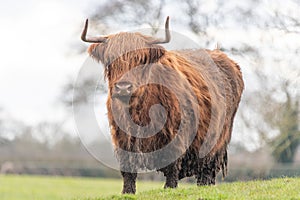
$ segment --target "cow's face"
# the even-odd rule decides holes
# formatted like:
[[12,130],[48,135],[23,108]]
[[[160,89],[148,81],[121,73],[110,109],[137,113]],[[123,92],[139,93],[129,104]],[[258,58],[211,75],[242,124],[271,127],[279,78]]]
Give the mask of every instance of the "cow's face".
[[166,50],[162,47],[157,44],[166,43],[170,41],[169,22],[169,18],[167,18],[166,25],[166,39],[156,39],[152,37],[146,36],[139,33],[133,33],[123,32],[103,37],[94,37],[86,38],[86,36],[88,25],[88,21],[86,21],[85,27],[82,34],[82,41],[94,43],[88,49],[89,54],[95,59],[100,62],[105,66],[105,75],[108,80],[110,92],[116,94],[114,95],[123,96],[127,93],[129,93],[131,88],[133,84],[127,84],[131,80],[125,82],[120,80],[122,76],[132,69],[138,66],[145,65],[156,62],[162,56],[163,56]]

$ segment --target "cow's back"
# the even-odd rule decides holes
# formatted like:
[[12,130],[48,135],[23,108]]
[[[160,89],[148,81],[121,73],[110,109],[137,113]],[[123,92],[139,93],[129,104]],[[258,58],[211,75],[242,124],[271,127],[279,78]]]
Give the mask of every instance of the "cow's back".
[[[195,154],[189,150],[183,158],[182,168],[180,174],[180,178],[183,178],[187,176],[196,175],[198,171],[206,170],[206,168],[214,168],[211,166],[216,166],[216,174],[221,168],[223,171],[223,176],[225,176],[227,169],[227,146],[231,138],[233,120],[239,104],[244,86],[239,65],[229,58],[224,53],[219,50],[184,50],[180,51],[174,51],[174,53],[185,58],[189,62],[191,63],[190,67],[196,68],[198,73],[202,76],[208,87],[210,95],[212,99],[212,108],[216,108],[217,112],[216,113],[221,115],[210,121],[218,121],[211,126],[220,126],[223,128],[211,127],[214,129],[211,133],[215,134],[216,131],[220,130],[219,135],[211,137],[218,137],[216,144],[210,145],[211,149],[207,155],[202,159],[201,164],[197,170],[194,166],[188,166],[188,158]],[[197,157],[198,153],[202,154],[201,149],[195,156]]]

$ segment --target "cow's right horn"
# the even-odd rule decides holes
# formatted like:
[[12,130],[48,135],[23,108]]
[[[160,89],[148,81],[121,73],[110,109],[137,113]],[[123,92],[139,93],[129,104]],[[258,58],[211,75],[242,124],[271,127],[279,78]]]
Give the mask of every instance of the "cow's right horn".
[[156,39],[150,42],[150,44],[159,44],[166,43],[170,42],[171,38],[171,36],[169,28],[169,15],[166,20],[165,27],[165,38],[163,39]]
[[84,29],[81,35],[81,39],[85,42],[94,43],[101,43],[106,41],[107,39],[107,37],[101,37],[103,36],[97,37],[89,37],[87,38],[86,36],[88,28],[88,20],[87,18],[85,24]]

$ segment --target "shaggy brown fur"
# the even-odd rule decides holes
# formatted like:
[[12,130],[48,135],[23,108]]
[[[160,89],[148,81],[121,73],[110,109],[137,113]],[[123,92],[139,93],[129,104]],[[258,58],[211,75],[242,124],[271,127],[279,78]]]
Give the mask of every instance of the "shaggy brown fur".
[[[166,177],[165,187],[177,187],[178,180],[190,176],[196,176],[198,185],[215,184],[216,175],[221,169],[225,177],[227,170],[227,146],[230,141],[234,117],[244,88],[240,67],[219,50],[194,50],[168,51],[159,45],[148,44],[151,38],[137,33],[120,33],[108,36],[106,42],[91,45],[88,50],[89,54],[98,61],[103,63],[105,67],[105,75],[108,81],[109,90],[107,104],[109,122],[111,126],[111,133],[113,141],[120,163],[124,182],[123,193],[135,193],[136,171],[140,168],[146,168],[151,169],[155,168],[155,164],[148,160],[141,160],[136,166],[131,163],[132,159],[121,153],[119,149],[135,152],[151,152],[162,148],[173,140],[178,132],[182,117],[187,116],[191,119],[197,119],[193,115],[200,115],[199,119],[196,135],[193,139],[192,143],[186,150],[184,145],[188,140],[181,135],[182,143],[177,147],[184,152],[175,162],[161,169],[155,169],[162,172]],[[151,122],[149,112],[152,105],[157,104],[162,105],[165,109],[167,118],[162,130],[153,136],[146,138],[139,138],[130,135],[131,127],[127,124],[122,106],[123,102],[117,99],[112,98],[115,85],[125,73],[138,66],[142,66],[143,73],[141,79],[146,80],[154,77],[173,84],[171,89],[155,84],[149,84],[135,89],[129,103],[129,109],[132,120],[140,126],[146,126]],[[217,139],[216,144],[211,141],[206,141],[208,145],[213,145],[212,149],[204,155],[199,152],[207,137]],[[186,90],[181,80],[187,80],[196,96],[196,102]],[[119,112],[118,116],[113,116],[112,104],[115,100]],[[183,106],[187,113],[182,113],[179,103],[178,98],[183,98],[186,102]],[[140,80],[134,76],[126,78],[135,86]],[[116,122],[116,117],[127,127],[126,131],[122,130]],[[180,79],[168,74],[168,70],[177,72]],[[180,91],[181,97],[175,96],[172,90]],[[193,127],[187,127],[185,131],[188,136]],[[211,64],[205,55],[213,59]],[[225,113],[223,122],[221,114]],[[219,124],[224,124],[220,129]],[[198,109],[199,113],[195,113]]]

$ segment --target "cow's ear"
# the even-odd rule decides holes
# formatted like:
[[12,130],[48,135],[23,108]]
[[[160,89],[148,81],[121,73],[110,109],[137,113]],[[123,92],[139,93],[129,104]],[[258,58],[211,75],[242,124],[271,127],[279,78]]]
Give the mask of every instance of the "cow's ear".
[[159,59],[165,54],[166,50],[163,48],[157,45],[153,45],[153,47],[151,47],[149,51],[151,52],[149,52],[150,56],[150,63],[153,63],[158,61],[158,59]]
[[88,52],[90,56],[99,62],[105,63],[104,62],[104,45],[101,43],[94,43],[96,44],[92,44],[88,49]]

